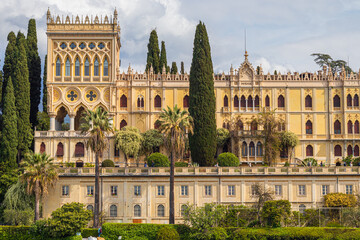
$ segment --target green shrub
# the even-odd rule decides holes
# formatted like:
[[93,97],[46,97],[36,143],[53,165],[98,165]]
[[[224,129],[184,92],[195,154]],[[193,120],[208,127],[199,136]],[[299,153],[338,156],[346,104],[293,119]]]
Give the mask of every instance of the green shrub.
[[179,234],[178,233],[174,228],[167,226],[165,226],[160,229],[157,234],[156,240],[180,240]]
[[102,161],[102,165],[100,166],[105,167],[115,167],[115,165],[113,161],[109,159],[105,159],[107,160]]
[[181,161],[179,162],[175,162],[175,167],[188,167],[188,163],[187,162],[183,162]]
[[135,236],[137,237],[127,238],[127,240],[147,240],[149,239],[143,236]]
[[287,200],[272,200],[270,201],[266,201],[263,207],[261,212],[261,216],[264,220],[265,223],[267,227],[281,227],[285,221],[289,218],[291,211],[291,205],[289,201]]
[[93,167],[95,166],[95,165],[91,163],[85,163],[84,166],[86,167],[90,167],[88,168]]
[[218,156],[217,161],[218,159],[218,165],[222,167],[235,167],[239,166],[239,160],[233,153],[225,152],[227,153],[222,153]]
[[192,238],[198,240],[226,240],[228,237],[227,233],[225,229],[220,227],[212,227],[214,228],[207,229],[203,232],[196,232],[191,235]]
[[98,229],[94,228],[85,228],[81,230],[81,234],[83,238],[87,238],[91,236],[93,237],[97,237],[98,235]]
[[7,240],[11,239],[18,240],[31,240],[32,238],[30,234],[29,235],[30,227],[24,226],[1,226],[0,229],[0,240]]
[[71,168],[75,167],[75,163],[73,162],[66,162],[65,165],[67,167],[73,167]]
[[343,227],[340,223],[334,220],[329,222],[326,224],[326,227],[337,228]]
[[168,157],[163,154],[159,153],[152,153],[147,159],[148,166],[151,167],[168,167],[170,166],[170,162],[168,158]]
[[21,210],[9,209],[5,209],[3,213],[3,215],[4,223],[8,225],[30,225],[33,223],[34,215],[34,211],[31,209]]
[[347,166],[350,166],[350,164],[353,160],[353,155],[348,155],[348,156],[342,159],[342,161],[346,163]]

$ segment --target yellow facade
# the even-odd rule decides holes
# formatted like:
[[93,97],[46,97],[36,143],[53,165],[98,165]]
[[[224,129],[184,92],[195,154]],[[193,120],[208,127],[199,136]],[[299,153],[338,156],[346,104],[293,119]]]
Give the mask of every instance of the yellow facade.
[[[189,93],[189,74],[154,74],[152,70],[140,74],[129,67],[127,72],[120,73],[120,28],[117,22],[117,13],[111,18],[67,17],[63,19],[53,16],[48,11],[47,22],[48,48],[47,53],[48,67],[47,71],[48,111],[50,118],[50,131],[43,132],[35,131],[35,151],[48,153],[59,162],[74,162],[79,161],[94,163],[94,156],[82,146],[84,138],[78,131],[82,110],[103,107],[113,119],[114,129],[120,129],[125,126],[135,126],[143,132],[154,127],[162,108],[175,105],[187,109]],[[343,70],[339,75],[326,68],[314,73],[264,74],[261,68],[256,72],[250,62],[246,52],[244,62],[235,70],[232,66],[228,74],[223,73],[214,75],[214,81],[216,100],[216,119],[217,127],[227,127],[236,119],[244,124],[241,134],[243,140],[231,149],[239,158],[242,163],[259,163],[263,161],[262,140],[255,136],[254,131],[262,129],[255,127],[251,129],[251,122],[263,108],[274,110],[278,118],[284,122],[284,130],[292,131],[299,137],[300,141],[291,158],[293,162],[312,156],[325,164],[332,164],[350,154],[359,156],[359,120],[359,96],[360,84],[359,75],[354,73],[346,74]],[[103,153],[103,159],[108,158],[120,165],[124,162],[123,155],[115,150],[113,137],[110,137],[109,149]],[[63,131],[62,123],[69,120],[69,131]],[[285,156],[279,156],[277,163],[283,163],[289,159]]]

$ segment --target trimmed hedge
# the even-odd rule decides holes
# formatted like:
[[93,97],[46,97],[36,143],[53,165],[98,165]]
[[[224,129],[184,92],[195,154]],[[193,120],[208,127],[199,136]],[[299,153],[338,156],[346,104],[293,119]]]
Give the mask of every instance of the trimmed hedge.
[[50,238],[46,238],[32,234],[31,233],[31,227],[27,226],[0,226],[0,240],[31,240],[35,239],[40,240],[82,240],[82,236],[75,236],[64,238],[58,239]]
[[105,159],[107,160],[102,161],[101,167],[115,167],[115,165],[113,161],[109,159]]
[[178,232],[173,228],[169,225],[170,226],[165,226],[163,227],[158,231],[156,239],[159,240],[180,240],[180,237]]
[[94,228],[84,228],[83,230],[82,228],[81,234],[83,238],[87,238],[91,236],[93,237],[97,237],[98,235],[98,229]]
[[239,165],[239,160],[233,153],[225,152],[220,154],[217,159],[219,167],[238,167]]
[[147,159],[147,163],[149,167],[168,167],[170,166],[170,162],[167,156],[163,154],[159,153],[152,153]]
[[174,163],[175,167],[188,167],[188,163],[186,162],[185,162],[179,161],[181,162],[176,162]]

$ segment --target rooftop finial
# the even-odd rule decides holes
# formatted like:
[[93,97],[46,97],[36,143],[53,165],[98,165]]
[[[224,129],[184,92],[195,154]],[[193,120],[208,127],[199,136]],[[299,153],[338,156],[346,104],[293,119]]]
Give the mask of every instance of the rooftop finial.
[[246,27],[244,30],[244,38],[245,50],[245,54],[244,57],[245,55],[245,60],[247,60],[248,56],[248,55],[246,47]]
[[116,24],[117,23],[118,15],[116,8],[116,6],[114,12],[114,16],[113,23]]
[[49,7],[48,6],[47,15],[47,20],[49,23],[51,19],[51,15]]

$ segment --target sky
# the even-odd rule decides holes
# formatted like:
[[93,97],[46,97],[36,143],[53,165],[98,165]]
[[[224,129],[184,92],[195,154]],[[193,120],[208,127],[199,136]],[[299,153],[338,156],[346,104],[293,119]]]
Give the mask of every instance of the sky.
[[136,71],[144,72],[146,61],[147,45],[151,30],[156,29],[159,37],[159,41],[165,41],[168,65],[175,61],[179,67],[182,60],[185,64],[185,70],[189,72],[192,56],[193,42],[196,25],[201,21],[205,23],[208,32],[214,69],[215,73],[229,72],[231,65],[237,69],[244,60],[245,42],[244,32],[246,28],[246,47],[249,54],[249,59],[254,67],[261,64],[265,73],[276,70],[282,73],[290,72],[313,72],[320,69],[313,61],[312,53],[326,53],[332,56],[334,60],[341,59],[349,62],[350,67],[357,72],[360,66],[360,0],[303,0],[299,1],[279,0],[117,0],[3,0],[0,6],[0,66],[2,67],[7,40],[7,36],[10,31],[18,32],[19,30],[26,33],[29,18],[35,18],[37,23],[39,53],[43,61],[46,51],[46,12],[49,7],[52,15],[64,16],[69,15],[112,15],[116,7],[121,31],[121,41],[122,47],[120,51],[121,65],[121,71],[126,71],[129,65]]

